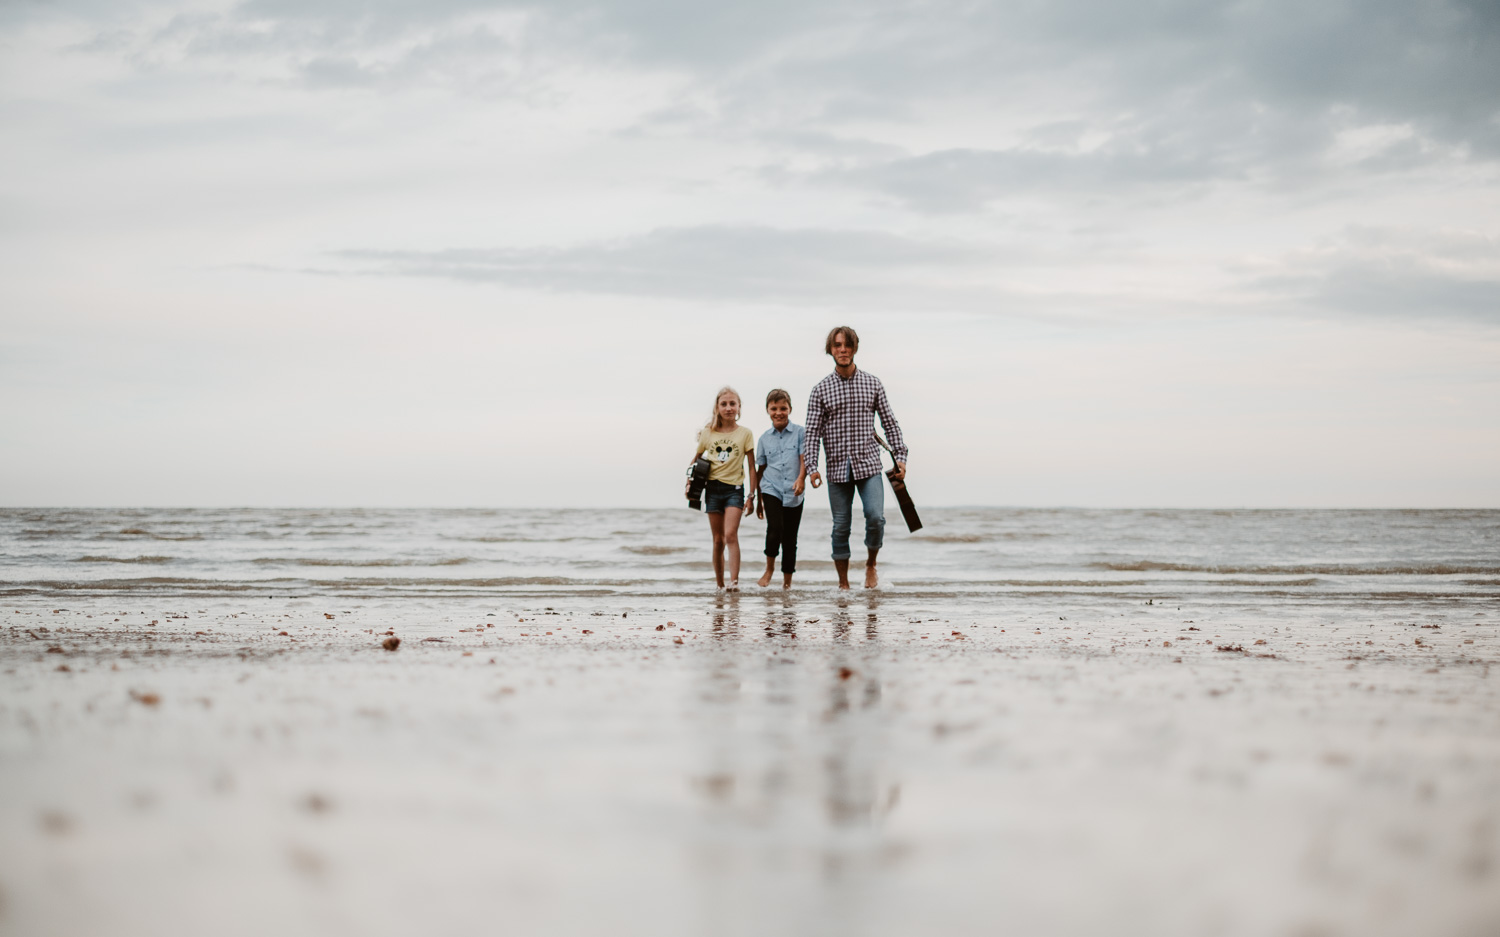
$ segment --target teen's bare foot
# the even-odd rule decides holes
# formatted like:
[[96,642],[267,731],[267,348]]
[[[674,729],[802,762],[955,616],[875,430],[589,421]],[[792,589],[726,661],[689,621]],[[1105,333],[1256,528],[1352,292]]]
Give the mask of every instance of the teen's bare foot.
[[782,589],[790,589],[792,584],[792,574],[788,573],[783,575],[783,580]]
[[768,586],[772,580],[774,562],[768,562],[766,569],[762,576],[757,580],[757,584],[763,588]]
[[873,565],[867,565],[865,576],[865,588],[872,589],[878,587],[878,576],[876,567]]
[[732,592],[736,592],[741,591],[737,580],[732,580],[727,587],[725,591]]

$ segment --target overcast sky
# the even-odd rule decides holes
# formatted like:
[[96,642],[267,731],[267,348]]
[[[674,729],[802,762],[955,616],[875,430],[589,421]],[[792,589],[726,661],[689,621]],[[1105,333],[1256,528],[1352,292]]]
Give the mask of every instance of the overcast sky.
[[859,363],[883,379],[912,448],[910,486],[921,504],[1165,506],[1500,506],[1500,5],[1490,0],[1200,2],[776,0],[737,4],[679,0],[272,0],[177,2],[0,0],[0,503],[15,505],[677,505],[694,435],[721,383],[739,388],[757,434],[766,390],[787,387],[800,420],[808,389],[829,370],[822,335],[845,321],[862,335]]

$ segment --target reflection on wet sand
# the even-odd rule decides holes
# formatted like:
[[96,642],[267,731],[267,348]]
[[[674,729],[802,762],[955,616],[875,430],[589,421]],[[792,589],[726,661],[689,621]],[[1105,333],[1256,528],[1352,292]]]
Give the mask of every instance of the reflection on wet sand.
[[[697,850],[699,901],[705,932],[734,933],[745,921],[757,921],[759,931],[838,933],[856,931],[885,865],[896,852],[883,833],[883,821],[899,803],[899,784],[888,757],[888,716],[882,691],[879,595],[843,599],[830,615],[824,603],[818,611],[807,611],[794,595],[783,594],[752,598],[725,596],[716,601],[708,630],[713,640],[702,648],[692,704],[698,709],[700,771],[695,785],[704,813]],[[816,629],[816,642],[799,637],[799,629]]]

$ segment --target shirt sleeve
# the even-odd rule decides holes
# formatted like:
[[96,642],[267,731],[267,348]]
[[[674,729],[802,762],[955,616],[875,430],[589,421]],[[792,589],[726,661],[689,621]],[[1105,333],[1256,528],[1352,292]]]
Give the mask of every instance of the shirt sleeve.
[[888,400],[882,383],[878,386],[876,395],[875,408],[886,434],[887,441],[891,448],[894,459],[903,463],[907,461],[908,451],[898,423]]
[[819,390],[816,385],[809,397],[802,449],[806,471],[810,474],[817,471],[818,447],[824,428],[824,406]]
[[767,456],[765,450],[765,440],[769,437],[769,433],[763,435],[754,447],[757,467],[765,467],[767,464]]

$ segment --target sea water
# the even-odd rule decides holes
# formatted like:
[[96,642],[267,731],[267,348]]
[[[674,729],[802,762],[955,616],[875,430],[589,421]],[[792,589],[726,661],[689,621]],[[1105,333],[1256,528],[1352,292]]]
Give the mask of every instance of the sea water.
[[[705,516],[686,510],[392,510],[228,509],[56,510],[0,510],[0,591],[40,596],[249,595],[345,596],[349,598],[560,595],[698,598],[713,588]],[[1219,600],[1356,602],[1408,597],[1434,600],[1494,597],[1500,590],[1500,511],[1172,510],[1026,510],[977,508],[924,510],[925,528],[910,535],[897,515],[887,522],[881,563],[886,591],[947,601],[1047,593],[1077,600],[1189,595]],[[828,513],[808,509],[801,533],[798,586],[816,590],[833,584]],[[741,529],[742,580],[754,580],[762,569],[764,525],[748,517]],[[854,567],[863,566],[863,519],[855,514]]]
[[806,514],[795,588],[758,590],[761,525],[744,525],[742,592],[714,591],[704,517],[685,511],[199,510],[6,510],[0,521],[0,930],[20,934],[850,934],[1488,934],[1500,931],[1500,606],[1500,511],[1145,511],[928,509],[915,536],[893,515],[880,558],[881,589],[837,592],[827,547],[828,514]]

